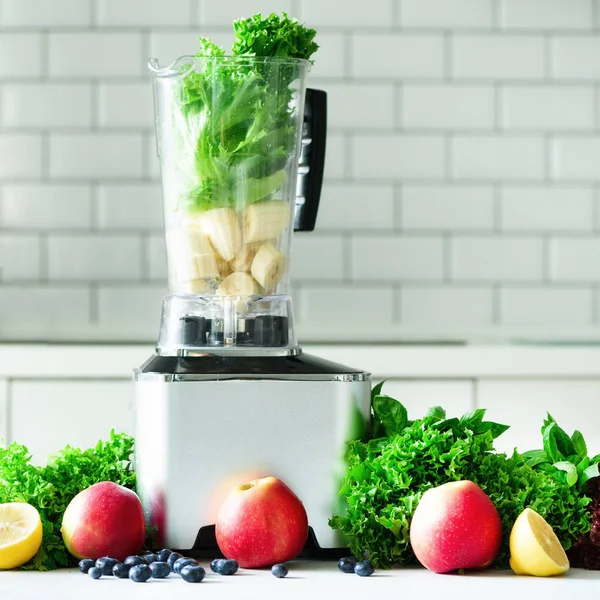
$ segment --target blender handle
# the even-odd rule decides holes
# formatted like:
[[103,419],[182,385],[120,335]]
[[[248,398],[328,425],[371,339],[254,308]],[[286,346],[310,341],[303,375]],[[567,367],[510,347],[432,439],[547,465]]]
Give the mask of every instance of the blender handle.
[[325,91],[310,88],[306,90],[302,147],[299,169],[299,179],[297,189],[296,213],[294,223],[294,231],[313,231],[315,227],[323,179],[326,144],[327,116],[327,96]]

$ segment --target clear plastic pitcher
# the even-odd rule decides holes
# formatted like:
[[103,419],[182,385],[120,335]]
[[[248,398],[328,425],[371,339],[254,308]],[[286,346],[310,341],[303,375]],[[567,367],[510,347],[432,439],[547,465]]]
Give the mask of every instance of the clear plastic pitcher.
[[[296,202],[298,168],[301,157],[306,75],[310,63],[298,59],[228,56],[224,57],[183,57],[163,69],[154,58],[148,63],[153,76],[158,154],[161,166],[170,297],[165,302],[161,338],[164,343],[193,347],[254,345],[263,338],[262,346],[295,346],[289,290],[290,252]],[[271,329],[272,318],[284,318],[273,332],[256,337],[256,327]],[[195,326],[182,332],[181,319],[194,320]],[[198,332],[199,319],[205,319]]]

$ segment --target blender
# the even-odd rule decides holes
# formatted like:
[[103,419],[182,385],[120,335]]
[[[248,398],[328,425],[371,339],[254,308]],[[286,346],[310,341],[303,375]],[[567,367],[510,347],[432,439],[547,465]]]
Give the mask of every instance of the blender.
[[307,512],[313,548],[332,549],[346,545],[340,533],[327,526],[331,515],[342,510],[337,495],[346,466],[344,459],[347,443],[367,436],[370,422],[370,374],[303,353],[296,339],[289,285],[292,232],[314,229],[323,174],[326,128],[326,94],[304,87],[310,62],[301,59],[236,56],[187,56],[164,68],[153,58],[149,64],[153,80],[158,154],[161,166],[169,293],[164,299],[157,350],[135,373],[135,424],[137,484],[154,544],[197,553],[215,549],[214,525],[220,505],[231,488],[249,480],[270,475],[282,479],[301,499]]

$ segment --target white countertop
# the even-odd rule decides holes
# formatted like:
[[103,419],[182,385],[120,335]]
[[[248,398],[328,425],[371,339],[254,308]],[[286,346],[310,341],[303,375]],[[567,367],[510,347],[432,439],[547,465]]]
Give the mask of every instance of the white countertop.
[[74,569],[49,572],[0,572],[0,598],[14,600],[98,600],[178,598],[206,598],[212,600],[258,598],[322,598],[348,600],[433,598],[446,600],[480,598],[487,600],[538,598],[545,600],[576,598],[596,598],[600,585],[600,573],[574,569],[561,577],[549,578],[517,577],[510,571],[487,571],[465,575],[438,575],[421,568],[382,570],[367,578],[340,573],[333,562],[291,562],[289,575],[284,579],[275,579],[268,570],[247,571],[241,570],[233,577],[222,577],[209,572],[201,584],[189,584],[174,575],[165,580],[151,580],[143,585],[106,576],[96,581]]
[[[600,346],[450,345],[397,345],[306,345],[304,351],[327,359],[371,372],[377,377],[428,378],[485,377],[600,377]],[[133,368],[142,364],[155,351],[151,345],[128,345],[18,344],[0,344],[0,378],[129,378]]]

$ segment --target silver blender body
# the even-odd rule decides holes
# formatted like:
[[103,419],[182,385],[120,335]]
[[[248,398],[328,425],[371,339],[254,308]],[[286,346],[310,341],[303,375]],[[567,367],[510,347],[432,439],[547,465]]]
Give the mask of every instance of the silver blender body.
[[[155,547],[164,546],[198,554],[215,552],[214,526],[219,507],[232,488],[251,479],[272,475],[284,481],[301,499],[307,511],[314,551],[344,547],[342,535],[328,526],[330,516],[345,511],[338,494],[346,466],[344,458],[350,441],[368,437],[370,424],[370,374],[304,354],[297,344],[288,287],[291,232],[314,230],[323,174],[326,128],[326,95],[321,91],[304,89],[305,61],[244,59],[243,68],[252,67],[271,83],[263,105],[294,90],[289,105],[289,127],[296,131],[285,164],[271,161],[254,179],[252,185],[232,183],[230,193],[235,200],[233,209],[218,207],[221,212],[235,210],[239,254],[250,247],[257,254],[243,276],[258,279],[260,293],[222,293],[228,274],[206,275],[206,244],[195,237],[206,235],[221,264],[231,235],[223,236],[223,219],[210,219],[212,209],[187,214],[178,199],[196,197],[189,193],[189,173],[177,170],[193,161],[181,153],[180,141],[211,123],[208,107],[200,119],[178,110],[185,74],[203,74],[207,63],[212,70],[231,67],[231,58],[197,60],[188,66],[181,58],[168,69],[159,69],[156,61],[150,63],[154,78],[158,148],[162,169],[170,293],[165,297],[157,352],[135,372],[135,429],[137,486]],[[285,275],[265,290],[260,253],[264,246],[285,265]],[[258,176],[271,183],[283,172],[280,187],[249,205],[239,201],[236,189],[255,190]],[[254,213],[269,215],[274,204],[280,214],[283,202],[291,206],[289,221],[273,238],[273,221],[248,221]],[[213,81],[212,104],[221,102]],[[256,156],[249,156],[241,164],[255,164]],[[239,167],[231,167],[235,177],[240,177]],[[249,177],[245,165],[241,177]]]

